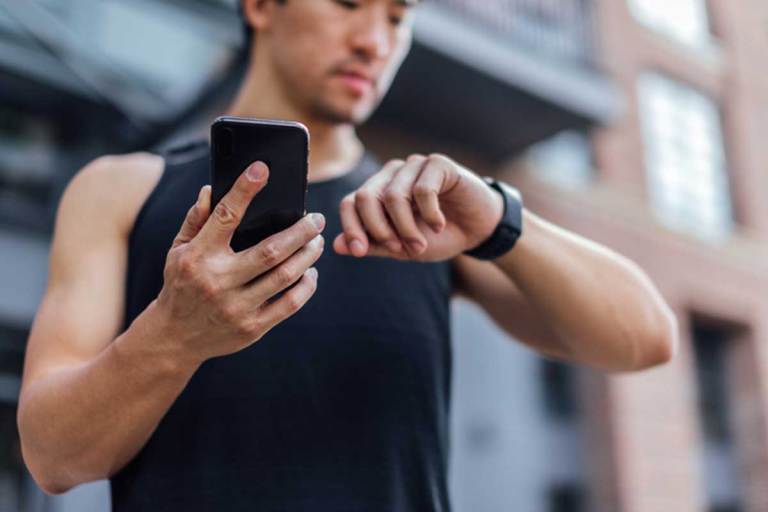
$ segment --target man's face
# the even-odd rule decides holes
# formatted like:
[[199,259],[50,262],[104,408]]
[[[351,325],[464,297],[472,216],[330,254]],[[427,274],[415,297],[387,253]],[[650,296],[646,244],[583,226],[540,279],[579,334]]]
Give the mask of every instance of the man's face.
[[[383,99],[411,46],[414,0],[287,0],[285,5],[274,5],[267,58],[271,60],[265,69],[269,69],[289,99],[312,116],[338,123],[362,124]],[[357,78],[347,73],[366,75],[370,80]],[[257,34],[257,47],[261,41]]]

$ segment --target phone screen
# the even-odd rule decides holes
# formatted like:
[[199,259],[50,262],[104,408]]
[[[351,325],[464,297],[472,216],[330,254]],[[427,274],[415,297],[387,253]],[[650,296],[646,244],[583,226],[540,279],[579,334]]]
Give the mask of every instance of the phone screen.
[[269,167],[268,183],[252,200],[243,219],[234,234],[230,245],[236,252],[251,246],[271,235],[287,228],[306,215],[306,199],[308,180],[309,134],[307,128],[301,123],[290,121],[233,117],[218,117],[211,127],[211,162],[212,210],[218,202],[230,189],[241,173],[253,162],[259,160],[264,161]]

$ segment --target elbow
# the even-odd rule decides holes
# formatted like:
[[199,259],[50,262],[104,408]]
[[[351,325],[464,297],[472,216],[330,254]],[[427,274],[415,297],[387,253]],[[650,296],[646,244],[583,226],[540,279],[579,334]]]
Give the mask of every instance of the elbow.
[[30,456],[29,449],[25,447],[22,441],[21,451],[23,460],[28,471],[37,486],[45,493],[50,496],[62,494],[70,490],[74,485],[65,484],[63,480],[54,474],[53,465],[38,460],[34,457]]
[[73,488],[75,484],[68,484],[56,473],[60,473],[55,470],[59,465],[43,459],[45,457],[40,457],[30,445],[29,439],[30,435],[29,430],[25,425],[24,412],[23,404],[20,404],[17,414],[17,427],[19,432],[21,453],[23,461],[28,471],[35,483],[42,491],[48,495],[55,495],[62,494]]
[[22,456],[27,469],[35,483],[43,492],[50,496],[62,494],[70,490],[78,484],[76,483],[67,481],[63,476],[63,472],[57,464],[52,464],[38,459],[29,455],[29,450],[25,448],[22,442]]
[[47,479],[37,474],[31,473],[33,479],[39,488],[46,494],[50,496],[59,495],[68,491],[73,487],[63,485],[52,479]]

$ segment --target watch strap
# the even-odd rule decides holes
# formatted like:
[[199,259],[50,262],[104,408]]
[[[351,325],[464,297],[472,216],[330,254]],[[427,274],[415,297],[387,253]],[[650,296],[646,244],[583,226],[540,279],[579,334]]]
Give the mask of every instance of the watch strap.
[[515,188],[489,176],[481,178],[491,187],[502,195],[504,207],[502,216],[493,233],[484,241],[477,246],[462,253],[483,260],[492,260],[504,254],[513,248],[522,233],[522,217],[523,203],[521,193]]

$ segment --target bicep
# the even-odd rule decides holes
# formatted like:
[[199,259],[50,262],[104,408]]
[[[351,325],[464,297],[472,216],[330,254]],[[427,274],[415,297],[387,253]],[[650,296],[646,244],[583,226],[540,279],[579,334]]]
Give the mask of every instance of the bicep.
[[125,205],[112,190],[126,190],[109,163],[97,160],[80,170],[67,185],[58,206],[49,259],[48,285],[33,322],[27,345],[23,382],[24,387],[34,379],[60,368],[80,364],[96,356],[119,334],[123,315],[125,269],[127,262],[127,243],[126,226],[120,221]]
[[498,267],[491,262],[478,260],[467,255],[459,255],[453,259],[455,286],[455,295],[473,301],[483,308],[497,326],[505,331],[515,339],[533,349],[546,355],[559,358],[567,357],[557,334],[550,324],[531,303],[513,281]]

